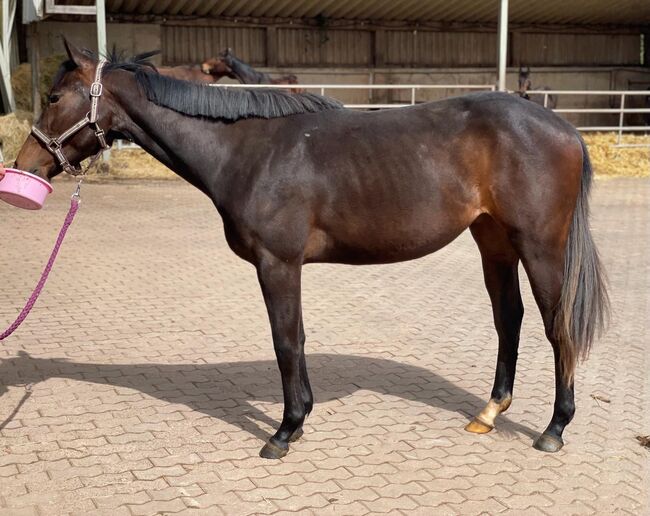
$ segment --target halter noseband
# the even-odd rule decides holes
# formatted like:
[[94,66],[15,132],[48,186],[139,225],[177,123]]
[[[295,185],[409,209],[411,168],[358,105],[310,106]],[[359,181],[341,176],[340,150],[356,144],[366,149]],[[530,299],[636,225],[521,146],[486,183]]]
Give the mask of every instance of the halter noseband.
[[[86,116],[63,133],[57,138],[51,138],[34,125],[31,131],[45,146],[48,151],[55,156],[64,171],[71,175],[75,176],[85,174],[92,165],[99,157],[103,151],[110,148],[105,139],[105,132],[101,129],[97,123],[98,113],[98,101],[103,92],[103,86],[101,82],[102,71],[107,62],[105,59],[100,59],[96,69],[95,78],[90,87],[90,93],[91,107],[90,111]],[[78,132],[88,125],[93,129],[100,146],[100,150],[91,159],[89,164],[85,170],[73,166],[63,153],[62,148],[65,141]]]

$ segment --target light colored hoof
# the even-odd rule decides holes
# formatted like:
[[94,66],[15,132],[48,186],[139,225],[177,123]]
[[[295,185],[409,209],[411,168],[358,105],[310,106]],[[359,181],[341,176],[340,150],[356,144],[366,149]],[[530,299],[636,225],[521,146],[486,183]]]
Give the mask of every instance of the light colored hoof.
[[494,427],[485,423],[481,421],[477,418],[475,418],[465,426],[465,430],[472,433],[480,434],[484,434],[490,432]]

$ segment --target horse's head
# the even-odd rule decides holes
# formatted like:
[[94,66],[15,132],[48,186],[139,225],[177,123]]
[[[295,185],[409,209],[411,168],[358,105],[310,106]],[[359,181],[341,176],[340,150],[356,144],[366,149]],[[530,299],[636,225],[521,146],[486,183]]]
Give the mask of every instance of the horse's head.
[[530,77],[530,68],[528,67],[520,66],[519,70],[518,81],[519,93],[523,93],[527,91],[532,88],[532,83]]
[[232,62],[235,57],[233,53],[232,48],[229,47],[219,54],[219,56],[224,62],[227,66],[232,67]]
[[231,78],[235,78],[233,74],[232,70],[224,60],[220,57],[213,57],[201,63],[201,69],[203,73],[219,77],[223,77],[226,76]]
[[[82,160],[99,152],[108,138],[98,128],[108,131],[112,127],[114,114],[114,101],[109,93],[100,86],[94,86],[92,94],[98,96],[96,120],[82,126],[68,137],[61,140],[62,135],[89,116],[91,109],[91,87],[94,81],[98,63],[91,53],[79,49],[64,40],[65,47],[69,59],[62,64],[54,80],[48,96],[49,100],[33,130],[18,153],[15,166],[20,169],[29,171],[43,178],[51,178],[63,171],[66,161],[73,167],[78,168]],[[61,155],[65,160],[62,164]]]

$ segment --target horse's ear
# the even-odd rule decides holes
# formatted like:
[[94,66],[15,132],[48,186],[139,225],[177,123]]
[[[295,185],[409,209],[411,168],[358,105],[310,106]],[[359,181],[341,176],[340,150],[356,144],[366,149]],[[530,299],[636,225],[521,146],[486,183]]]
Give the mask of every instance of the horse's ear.
[[85,53],[80,49],[71,43],[63,36],[63,43],[67,54],[69,59],[75,63],[79,68],[85,69],[89,69],[94,67],[94,61]]

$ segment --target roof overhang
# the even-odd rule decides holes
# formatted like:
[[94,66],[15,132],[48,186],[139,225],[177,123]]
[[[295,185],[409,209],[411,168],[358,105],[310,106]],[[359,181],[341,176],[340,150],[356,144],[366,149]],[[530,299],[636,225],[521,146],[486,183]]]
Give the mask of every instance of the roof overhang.
[[[106,0],[106,10],[108,15],[143,15],[217,18],[224,17],[275,18],[311,18],[343,20],[366,20],[374,22],[388,21],[492,23],[497,19],[500,0],[270,0]],[[546,0],[542,1],[520,0],[509,0],[509,23],[534,24],[607,25],[650,25],[650,0]],[[56,0],[56,5],[94,5],[94,0]]]

